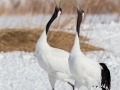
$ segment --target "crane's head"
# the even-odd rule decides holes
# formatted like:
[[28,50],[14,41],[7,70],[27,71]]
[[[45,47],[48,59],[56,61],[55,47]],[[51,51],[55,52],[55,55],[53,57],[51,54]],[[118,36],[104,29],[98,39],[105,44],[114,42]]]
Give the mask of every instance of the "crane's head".
[[84,16],[84,12],[80,7],[79,9],[80,5],[79,7],[73,2],[74,5],[77,9],[77,15],[78,13],[77,21],[76,30],[79,38],[80,29],[80,26],[83,18]]
[[[61,15],[62,11],[61,6],[60,8],[60,4],[58,7],[57,5],[55,0],[54,0],[55,4],[56,4],[54,12],[51,18],[47,24],[46,27],[46,35],[47,35],[49,28],[53,21]],[[59,3],[61,4],[61,2]]]
[[62,13],[61,2],[60,0],[60,5],[58,6],[55,0],[54,1],[56,6],[55,9],[54,14],[56,18],[60,16]]
[[62,14],[62,10],[61,7],[56,6],[55,9],[54,13],[56,14],[56,17],[58,17]]
[[83,20],[84,16],[84,11],[80,8],[81,9],[77,9],[78,14]]
[[84,12],[80,7],[79,1],[78,3],[78,7],[72,0],[72,2],[77,9],[78,13],[78,15],[82,17],[83,19],[84,17]]

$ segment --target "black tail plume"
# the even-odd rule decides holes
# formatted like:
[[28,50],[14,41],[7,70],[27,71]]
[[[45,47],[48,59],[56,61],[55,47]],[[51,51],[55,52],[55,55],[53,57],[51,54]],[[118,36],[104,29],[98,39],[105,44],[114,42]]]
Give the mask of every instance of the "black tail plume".
[[110,90],[111,84],[111,77],[110,72],[107,66],[103,63],[98,63],[102,66],[101,75],[101,86],[102,90]]

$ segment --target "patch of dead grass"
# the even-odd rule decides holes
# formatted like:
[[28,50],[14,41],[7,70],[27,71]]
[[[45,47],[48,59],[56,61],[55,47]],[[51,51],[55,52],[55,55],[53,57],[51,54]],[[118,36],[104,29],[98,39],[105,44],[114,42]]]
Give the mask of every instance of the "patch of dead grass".
[[[24,4],[19,0],[16,3],[16,0],[11,0],[10,6],[7,6],[6,8],[5,3],[1,4],[0,9],[0,15],[5,14],[5,15],[9,14],[7,15],[14,14],[22,14],[20,15],[29,14],[27,13],[32,14],[37,14],[41,13],[44,14],[49,13],[53,13],[54,6],[55,6],[54,2],[50,2],[54,0],[49,1],[51,0],[46,1],[48,0],[29,0],[29,2],[26,0],[25,0]],[[81,5],[81,8],[86,12],[84,13],[97,14],[112,13],[120,13],[120,7],[119,3],[120,1],[118,0],[79,0]],[[63,13],[67,13],[68,14],[72,13],[76,13],[76,9],[73,4],[72,4],[70,0],[63,0],[62,3],[62,5]],[[74,1],[79,1],[77,0],[72,0]],[[55,0],[58,1],[60,0]],[[117,3],[114,2],[119,2]],[[79,2],[75,2],[77,3]]]
[[[35,50],[35,46],[38,39],[42,31],[43,30],[38,29],[34,30],[24,29],[8,29],[6,30],[0,30],[0,51],[8,52],[15,51],[20,51],[33,52]],[[58,32],[50,31],[48,34],[48,42],[51,46],[63,49],[67,51],[70,51],[71,48],[74,40],[74,35],[72,34],[67,33],[63,32]],[[82,51],[87,52],[85,51],[89,51],[102,50],[102,48],[97,47],[87,44],[81,43],[81,47]],[[84,37],[81,36],[80,39],[83,40],[84,40]],[[85,39],[88,40],[90,39]]]

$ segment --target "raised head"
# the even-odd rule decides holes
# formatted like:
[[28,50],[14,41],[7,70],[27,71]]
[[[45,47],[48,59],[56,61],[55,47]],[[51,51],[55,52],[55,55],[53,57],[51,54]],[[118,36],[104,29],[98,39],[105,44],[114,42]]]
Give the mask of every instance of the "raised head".
[[61,4],[61,0],[60,0],[60,4],[58,5],[57,6],[56,0],[54,0],[56,6],[55,7],[54,13],[53,16],[54,14],[56,18],[60,16],[62,13]]
[[84,11],[80,8],[79,7],[81,6],[77,6],[73,1],[74,6],[77,8],[77,15],[78,13],[77,21],[76,30],[78,34],[78,37],[80,32],[80,27],[82,20],[84,16]]
[[47,34],[50,26],[54,20],[62,14],[62,8],[60,7],[61,3],[61,2],[60,0],[60,5],[58,6],[55,0],[54,1],[56,6],[55,7],[54,13],[53,14],[51,18],[47,24],[46,29],[46,34]]
[[62,11],[61,7],[56,6],[54,12],[53,17],[54,15],[54,19],[55,18],[59,17],[62,13]]

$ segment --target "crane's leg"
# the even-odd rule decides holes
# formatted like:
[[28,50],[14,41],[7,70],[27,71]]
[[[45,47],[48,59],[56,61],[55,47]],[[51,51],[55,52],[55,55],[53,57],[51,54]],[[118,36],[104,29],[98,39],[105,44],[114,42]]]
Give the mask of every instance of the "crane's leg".
[[72,83],[68,82],[68,84],[72,86],[73,90],[74,90],[74,85]]
[[54,88],[56,80],[56,78],[52,75],[48,74],[49,79],[52,89],[52,90],[56,90]]
[[75,82],[75,90],[79,90],[80,86],[80,85],[76,80]]

